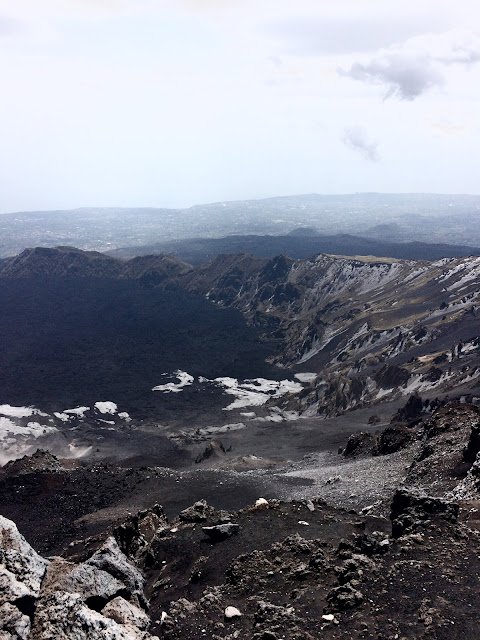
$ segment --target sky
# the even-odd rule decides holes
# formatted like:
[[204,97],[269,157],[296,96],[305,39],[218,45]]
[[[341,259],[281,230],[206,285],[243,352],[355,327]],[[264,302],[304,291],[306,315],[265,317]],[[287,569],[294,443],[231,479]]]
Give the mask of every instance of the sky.
[[480,117],[480,3],[472,0],[181,0],[0,0],[0,212],[96,207],[182,207],[200,203],[308,193],[392,192],[479,193]]

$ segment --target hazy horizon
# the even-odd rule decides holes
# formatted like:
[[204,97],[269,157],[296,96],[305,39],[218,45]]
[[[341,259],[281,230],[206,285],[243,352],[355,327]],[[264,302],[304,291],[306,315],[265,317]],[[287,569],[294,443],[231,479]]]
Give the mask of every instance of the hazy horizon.
[[439,0],[433,8],[408,0],[380,3],[376,0],[340,0],[335,4],[322,0],[132,0],[0,1],[0,66],[3,90],[0,111],[1,213],[99,207],[182,208],[193,204],[267,198],[294,194],[419,193],[474,194],[478,189],[477,160],[480,145],[479,96],[480,36],[474,25],[480,24],[480,6],[470,0]]

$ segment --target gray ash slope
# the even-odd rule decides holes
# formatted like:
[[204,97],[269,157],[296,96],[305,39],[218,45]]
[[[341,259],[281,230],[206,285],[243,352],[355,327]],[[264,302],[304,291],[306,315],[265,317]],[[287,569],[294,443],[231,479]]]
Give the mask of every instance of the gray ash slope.
[[[0,561],[7,582],[0,624],[14,638],[41,640],[52,638],[100,640],[150,639],[152,635],[177,640],[188,638],[287,640],[326,638],[474,639],[478,637],[479,507],[479,409],[470,404],[448,403],[417,427],[416,442],[402,449],[403,473],[398,479],[405,486],[384,492],[387,516],[372,515],[372,509],[342,509],[334,506],[325,485],[323,492],[300,500],[254,500],[265,487],[259,479],[246,490],[239,485],[234,495],[222,488],[227,476],[217,475],[216,487],[206,475],[197,474],[195,484],[208,498],[185,508],[181,500],[174,504],[175,484],[182,477],[161,469],[125,470],[96,466],[69,470],[46,453],[9,464],[0,475],[0,510],[18,521],[20,532],[41,552],[61,554],[44,561],[22,540],[11,522],[0,518],[0,539],[5,552]],[[357,498],[361,498],[365,478],[358,474]],[[168,513],[155,503],[160,496],[169,503]],[[463,491],[460,501],[451,502],[452,492]],[[243,508],[234,508],[237,500],[244,500]],[[391,454],[382,457],[388,467]],[[431,457],[431,469],[424,464]],[[459,475],[459,462],[465,466]]]
[[[256,375],[278,376],[278,371],[263,362],[271,350],[269,345],[259,341],[257,330],[247,327],[238,311],[220,309],[202,297],[177,288],[151,286],[165,280],[169,274],[189,271],[188,265],[164,257],[133,260],[125,264],[102,255],[64,248],[28,250],[16,258],[5,261],[0,272],[1,338],[0,361],[3,374],[0,384],[2,402],[14,405],[33,405],[49,412],[92,403],[99,400],[113,400],[138,419],[150,417],[171,405],[176,412],[175,397],[152,393],[152,388],[161,383],[163,374],[183,369],[197,376],[213,377],[223,375],[246,377],[252,372]],[[213,390],[195,399],[198,411],[219,399]]]

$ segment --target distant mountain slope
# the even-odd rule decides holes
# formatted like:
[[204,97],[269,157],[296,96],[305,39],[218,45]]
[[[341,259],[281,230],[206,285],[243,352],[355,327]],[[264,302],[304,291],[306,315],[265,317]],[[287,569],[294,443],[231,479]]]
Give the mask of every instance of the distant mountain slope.
[[169,254],[194,265],[199,265],[220,254],[248,253],[258,257],[269,258],[282,254],[299,259],[310,258],[320,253],[350,256],[367,255],[416,260],[436,260],[446,257],[459,257],[473,255],[480,255],[480,247],[439,244],[432,244],[424,242],[389,242],[347,234],[329,235],[320,235],[311,230],[309,235],[302,234],[302,227],[287,235],[274,236],[270,235],[238,235],[219,238],[194,238],[153,244],[142,247],[128,247],[108,252],[109,255],[127,259],[136,256],[156,254]]
[[[347,234],[377,239],[386,242],[420,242],[480,246],[480,195],[358,193],[339,195],[313,194],[205,204],[182,209],[150,208],[85,208],[62,211],[41,211],[0,214],[0,258],[17,254],[27,247],[37,246],[50,247],[61,245],[73,245],[85,250],[109,251],[127,246],[138,247],[188,238],[219,238],[229,235],[281,235],[306,227],[317,229],[322,234]],[[314,251],[337,253],[344,250],[320,248]],[[250,248],[238,248],[233,251],[250,251]],[[286,252],[280,246],[273,253]]]
[[165,279],[184,274],[191,270],[191,266],[173,257],[161,255],[137,257],[127,262],[116,259],[94,251],[82,251],[74,247],[64,247],[48,248],[39,247],[31,249],[27,249],[17,256],[0,261],[0,277],[7,278],[23,278],[44,276],[55,277],[105,278],[139,280],[153,284],[157,284]]

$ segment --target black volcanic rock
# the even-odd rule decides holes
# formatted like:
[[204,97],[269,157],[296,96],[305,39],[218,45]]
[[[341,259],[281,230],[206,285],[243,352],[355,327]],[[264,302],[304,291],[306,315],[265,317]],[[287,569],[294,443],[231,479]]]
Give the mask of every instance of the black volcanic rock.
[[122,263],[118,260],[94,251],[82,251],[73,247],[42,248],[38,247],[33,249],[27,249],[19,255],[4,261],[0,266],[0,278],[23,278],[44,276],[51,277],[111,278],[119,278],[123,268]]
[[409,397],[404,407],[400,408],[396,414],[392,417],[392,422],[409,422],[413,421],[417,419],[422,415],[424,408],[424,404],[422,399],[416,392]]
[[54,472],[63,469],[58,459],[48,451],[39,449],[32,455],[26,455],[19,459],[10,461],[1,469],[0,473],[4,475],[14,476],[19,475],[45,471],[46,472]]
[[365,432],[356,432],[350,436],[342,453],[346,457],[353,457],[359,455],[370,454],[375,446],[376,440],[373,434]]
[[374,453],[378,455],[386,455],[394,453],[403,449],[410,445],[415,439],[417,434],[410,428],[403,426],[390,426],[383,430],[378,436]]
[[402,489],[398,489],[394,494],[391,507],[392,535],[397,538],[406,533],[411,533],[422,527],[422,522],[434,516],[439,517],[449,522],[455,523],[457,521],[459,510],[458,504],[423,494]]
[[131,258],[135,256],[153,254],[171,254],[193,265],[201,265],[219,254],[250,254],[259,258],[271,258],[284,253],[295,259],[308,259],[320,253],[348,256],[363,256],[367,255],[416,260],[437,260],[444,257],[478,255],[480,251],[479,247],[449,245],[445,244],[433,244],[426,242],[396,242],[346,234],[324,235],[311,228],[300,227],[284,235],[233,235],[220,238],[195,238],[155,243],[144,246],[127,247],[110,251],[109,255],[122,258]]
[[269,344],[260,342],[258,331],[247,326],[239,311],[219,308],[210,301],[182,289],[170,290],[156,286],[146,288],[141,279],[98,277],[37,277],[0,277],[0,335],[0,369],[9,373],[0,378],[0,403],[24,406],[32,405],[47,411],[61,411],[77,406],[91,406],[99,400],[111,400],[134,417],[160,416],[164,412],[180,417],[182,409],[197,413],[224,402],[220,388],[193,396],[193,390],[187,389],[180,395],[152,392],[153,387],[163,382],[165,372],[171,375],[179,369],[192,375],[213,378],[224,375],[242,378],[258,376],[278,378],[280,372],[264,362],[273,349]]

